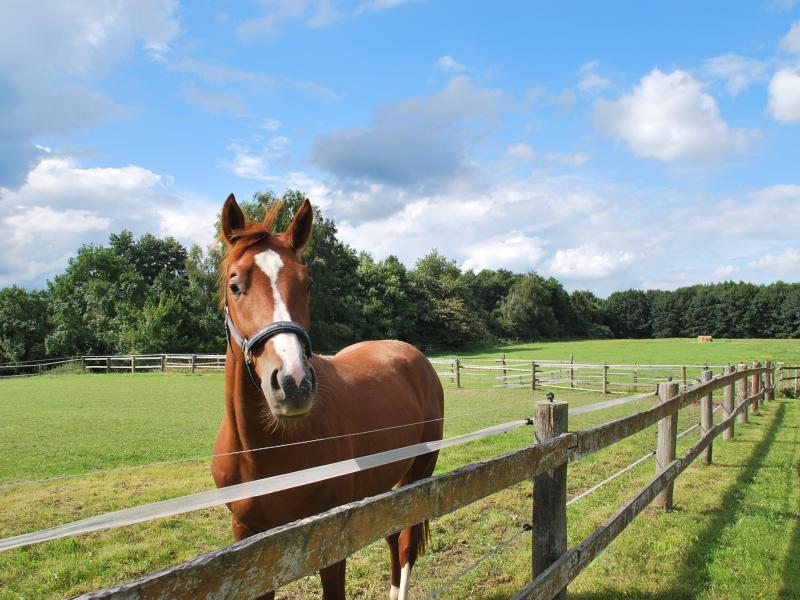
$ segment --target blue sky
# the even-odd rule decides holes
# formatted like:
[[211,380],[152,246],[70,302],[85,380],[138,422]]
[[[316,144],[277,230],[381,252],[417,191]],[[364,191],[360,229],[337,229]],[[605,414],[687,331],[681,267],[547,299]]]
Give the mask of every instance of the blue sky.
[[434,247],[467,268],[502,267],[556,276],[571,289],[588,288],[604,295],[616,289],[663,287],[736,279],[763,282],[800,279],[800,8],[796,1],[554,3],[373,0],[277,0],[257,2],[12,2],[0,25],[0,235],[8,241],[0,261],[0,285],[40,286],[62,268],[81,243],[99,243],[122,228],[177,237],[187,243],[210,244],[214,218],[229,191],[248,199],[257,190],[299,188],[337,222],[343,240],[380,258],[394,253],[410,266]]

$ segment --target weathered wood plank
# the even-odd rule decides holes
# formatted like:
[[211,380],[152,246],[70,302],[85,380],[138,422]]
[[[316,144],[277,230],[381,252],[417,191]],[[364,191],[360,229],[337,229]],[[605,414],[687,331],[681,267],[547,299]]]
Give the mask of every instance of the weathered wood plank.
[[[678,411],[674,411],[658,422],[658,433],[656,455],[656,474],[663,473],[675,460],[676,455],[678,420]],[[656,499],[656,505],[668,510],[673,509],[674,483],[667,483]],[[659,383],[659,398],[662,403],[667,402],[669,398],[674,397],[679,388],[678,384],[673,382]]]
[[575,434],[565,434],[549,442],[525,448],[441,475],[425,479],[381,495],[338,507],[327,512],[268,531],[127,584],[83,595],[81,599],[113,598],[119,600],[255,597],[341,560],[374,541],[411,525],[446,514],[566,462],[569,450],[576,442]]
[[[711,429],[713,425],[713,399],[712,392],[710,391],[701,398],[701,437]],[[713,442],[708,445],[705,451],[705,456],[704,458],[705,464],[711,464],[713,459]],[[712,373],[709,369],[702,372],[702,381],[706,383],[712,379]]]
[[[567,463],[539,474],[534,478],[533,497],[534,497],[532,518],[533,530],[532,553],[532,578],[536,577],[559,558],[567,550],[567,522],[566,507]],[[537,441],[544,442],[566,433],[568,426],[568,404],[564,402],[536,402],[536,431]],[[562,600],[566,596],[562,590],[552,597],[556,600]]]

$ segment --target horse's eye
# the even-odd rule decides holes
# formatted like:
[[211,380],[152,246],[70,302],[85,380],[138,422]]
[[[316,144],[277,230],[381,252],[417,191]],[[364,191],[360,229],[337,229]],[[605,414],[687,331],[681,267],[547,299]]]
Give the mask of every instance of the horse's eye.
[[233,294],[237,296],[241,293],[241,289],[237,283],[233,282],[231,282],[229,286],[230,289]]

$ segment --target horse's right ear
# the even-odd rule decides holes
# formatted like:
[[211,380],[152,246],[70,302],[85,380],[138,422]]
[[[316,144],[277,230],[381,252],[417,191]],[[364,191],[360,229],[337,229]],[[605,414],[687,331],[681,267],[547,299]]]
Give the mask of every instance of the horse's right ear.
[[231,246],[235,235],[235,231],[245,228],[245,217],[235,198],[234,194],[231,193],[227,198],[224,204],[221,215],[221,226],[222,234],[226,242]]

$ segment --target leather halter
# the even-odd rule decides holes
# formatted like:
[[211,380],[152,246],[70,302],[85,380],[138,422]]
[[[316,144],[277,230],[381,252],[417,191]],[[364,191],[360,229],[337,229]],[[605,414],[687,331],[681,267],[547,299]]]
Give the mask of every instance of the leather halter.
[[270,339],[276,335],[284,333],[296,335],[302,343],[306,357],[310,359],[312,355],[312,346],[309,334],[301,324],[293,321],[276,321],[262,328],[248,338],[244,337],[238,330],[232,320],[228,306],[228,293],[225,289],[224,298],[225,322],[226,339],[228,344],[232,349],[231,337],[243,353],[245,360],[245,365],[251,379],[256,387],[261,388],[256,382],[252,369],[253,364],[252,357],[253,352]]

